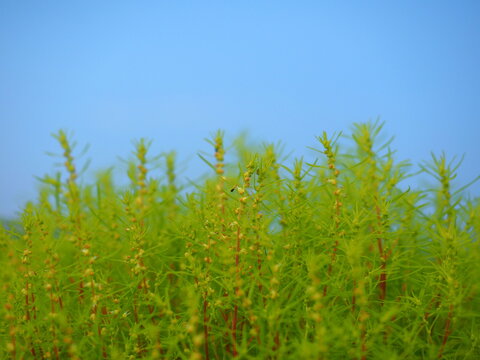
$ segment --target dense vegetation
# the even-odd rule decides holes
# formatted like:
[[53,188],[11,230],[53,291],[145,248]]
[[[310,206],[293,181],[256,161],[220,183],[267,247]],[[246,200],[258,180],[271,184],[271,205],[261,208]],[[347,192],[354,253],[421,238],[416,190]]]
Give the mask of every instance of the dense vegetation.
[[62,130],[56,136],[63,152],[64,171],[41,179],[44,185],[36,202],[26,205],[19,226],[0,226],[1,325],[0,330],[0,359],[206,359],[247,358],[270,359],[480,359],[480,202],[463,197],[463,190],[451,188],[460,161],[448,161],[444,155],[434,156],[421,167],[438,185],[432,189],[406,189],[398,183],[412,175],[409,164],[395,160],[388,141],[382,143],[380,123],[355,124],[349,142],[339,147],[339,136],[318,138],[318,160],[309,164],[298,158],[289,167],[273,144],[254,149],[236,143],[237,164],[225,164],[225,148],[221,131],[211,139],[213,157],[200,156],[212,169],[210,177],[184,188],[176,179],[175,153],[150,158],[146,140],[137,141],[128,169],[129,187],[115,185],[111,170],[102,172],[92,184],[81,183],[70,139]]

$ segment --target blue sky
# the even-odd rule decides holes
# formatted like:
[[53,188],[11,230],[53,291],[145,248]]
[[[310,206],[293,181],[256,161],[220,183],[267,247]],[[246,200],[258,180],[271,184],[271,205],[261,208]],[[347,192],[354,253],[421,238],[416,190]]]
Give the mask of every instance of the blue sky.
[[[284,142],[287,148],[299,155],[306,153],[305,148],[316,144],[314,137],[324,131],[348,131],[351,124],[379,117],[386,122],[385,132],[396,137],[393,147],[398,149],[398,159],[411,159],[415,164],[430,157],[430,151],[466,156],[458,183],[466,183],[479,174],[480,144],[480,2],[476,1],[159,1],[16,1],[2,0],[0,4],[0,216],[13,216],[26,201],[35,197],[37,184],[33,176],[53,172],[55,160],[45,155],[45,151],[56,151],[57,147],[50,134],[61,128],[72,131],[79,144],[91,143],[92,171],[117,163],[117,156],[129,156],[132,140],[143,136],[153,139],[155,152],[176,149],[184,164],[184,177],[204,167],[195,154],[210,147],[203,139],[219,128],[231,136],[248,129],[253,139]],[[473,195],[480,195],[480,184],[470,188]]]

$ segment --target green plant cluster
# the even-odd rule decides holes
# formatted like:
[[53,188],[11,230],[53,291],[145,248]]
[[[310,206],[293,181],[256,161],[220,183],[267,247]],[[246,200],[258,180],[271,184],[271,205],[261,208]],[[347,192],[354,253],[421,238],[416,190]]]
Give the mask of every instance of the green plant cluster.
[[225,162],[226,147],[221,131],[211,137],[212,156],[200,156],[212,170],[210,176],[185,188],[177,181],[175,153],[151,157],[147,140],[137,141],[128,169],[129,186],[116,186],[111,171],[103,171],[92,184],[82,184],[70,138],[62,131],[55,135],[63,151],[64,171],[44,178],[38,201],[26,205],[19,226],[0,226],[0,317],[0,359],[366,359],[480,359],[480,202],[463,197],[463,189],[451,188],[461,161],[448,161],[443,154],[422,165],[422,171],[431,174],[437,185],[431,189],[405,189],[400,183],[412,174],[408,163],[395,161],[389,141],[382,142],[382,123],[355,124],[348,141],[340,147],[339,136],[318,136],[317,160],[309,164],[298,158],[289,168],[276,145],[266,145],[256,149],[237,143],[237,164]]

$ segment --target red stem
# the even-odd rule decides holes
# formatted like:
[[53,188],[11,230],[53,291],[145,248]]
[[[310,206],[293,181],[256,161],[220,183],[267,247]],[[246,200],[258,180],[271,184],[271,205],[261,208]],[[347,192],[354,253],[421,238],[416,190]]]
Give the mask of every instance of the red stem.
[[236,332],[237,326],[238,306],[239,305],[235,305],[234,308],[234,312],[232,322],[232,336],[233,340],[232,349],[232,354],[234,357],[238,356],[237,347],[237,336]]
[[367,350],[366,343],[366,331],[364,330],[362,330],[361,339],[362,339],[362,343],[361,347],[362,355],[361,360],[366,360],[367,358],[366,354]]
[[[334,246],[331,257],[331,261],[328,267],[327,273],[328,277],[331,275],[334,261],[335,263],[337,249],[338,247],[338,240],[336,240]],[[326,285],[325,284],[323,291],[323,296],[326,296],[327,294],[327,290],[328,286]]]
[[280,345],[279,332],[277,331],[275,336],[274,338],[274,342],[275,344],[272,350],[275,351],[277,351],[279,349]]
[[441,346],[438,354],[438,358],[441,359],[443,355],[444,349],[448,339],[452,331],[451,330],[451,323],[453,316],[453,312],[454,308],[453,304],[450,304],[449,309],[449,311],[445,325],[445,329],[443,338]]

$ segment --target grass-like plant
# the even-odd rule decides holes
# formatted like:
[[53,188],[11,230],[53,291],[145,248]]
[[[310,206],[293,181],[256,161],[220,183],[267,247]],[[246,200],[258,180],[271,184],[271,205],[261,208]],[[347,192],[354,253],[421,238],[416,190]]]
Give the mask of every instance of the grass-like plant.
[[62,130],[55,135],[63,152],[64,171],[43,177],[38,200],[27,204],[19,222],[0,226],[1,325],[0,330],[0,359],[416,359],[480,359],[480,200],[470,200],[451,186],[461,161],[450,160],[443,154],[434,156],[420,167],[438,183],[433,189],[405,189],[400,182],[413,175],[407,162],[397,162],[388,142],[381,142],[382,123],[355,124],[349,142],[339,144],[340,135],[318,137],[317,159],[311,163],[298,158],[289,166],[276,145],[267,145],[254,149],[236,141],[237,164],[225,163],[226,146],[221,131],[211,138],[212,156],[200,156],[212,170],[211,175],[187,187],[177,181],[175,152],[152,158],[147,140],[137,141],[127,171],[129,186],[116,186],[110,169],[99,174],[93,183],[83,184],[71,140]]

